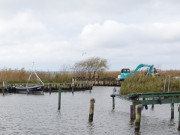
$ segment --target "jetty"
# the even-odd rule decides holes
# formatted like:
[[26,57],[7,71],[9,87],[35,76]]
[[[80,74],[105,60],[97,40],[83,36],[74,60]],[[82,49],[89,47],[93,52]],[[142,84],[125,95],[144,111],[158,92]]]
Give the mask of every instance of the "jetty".
[[[152,93],[135,93],[124,95],[119,94],[115,94],[109,95],[112,97],[113,105],[113,110],[115,107],[114,97],[115,97],[127,100],[133,103],[130,106],[130,118],[133,122],[135,119],[135,132],[139,132],[140,128],[141,116],[141,112],[143,108],[147,109],[147,106],[150,105],[152,106],[152,110],[153,109],[155,104],[162,104],[160,105],[166,104],[170,104],[171,108],[171,119],[174,119],[174,104],[176,103],[180,103],[180,92],[156,92]],[[178,108],[179,114],[179,119],[178,130],[180,130],[180,104]]]

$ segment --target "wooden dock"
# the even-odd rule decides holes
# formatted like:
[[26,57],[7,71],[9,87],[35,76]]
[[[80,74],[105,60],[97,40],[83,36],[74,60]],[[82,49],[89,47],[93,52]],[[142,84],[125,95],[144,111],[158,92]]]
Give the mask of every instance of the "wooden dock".
[[[128,100],[133,103],[132,104],[130,107],[130,118],[131,120],[135,120],[135,132],[139,132],[140,128],[141,114],[142,109],[144,106],[146,110],[147,109],[147,105],[152,105],[152,108],[154,108],[154,105],[157,104],[170,104],[171,106],[171,119],[174,119],[174,104],[176,103],[180,103],[180,92],[157,92],[153,93],[136,93],[124,95],[118,94],[112,94],[111,97],[113,98],[114,96],[120,98]],[[179,121],[178,130],[180,130],[180,105],[179,108]],[[136,109],[137,107],[137,111]]]
[[[93,86],[115,86],[119,87],[121,86],[121,82],[114,79],[109,80],[103,79],[99,79],[97,80],[83,80],[77,81],[75,82],[73,87],[74,91],[78,91],[89,90],[93,88]],[[45,92],[49,92],[49,91],[51,87],[51,92],[58,92],[60,86],[63,92],[64,91],[72,91],[72,84],[70,83],[45,83],[44,90]],[[4,92],[14,93],[16,92],[14,88],[15,85],[20,85],[24,86],[27,84],[19,84],[21,83],[15,84],[8,84],[6,81],[6,85],[4,87]],[[0,92],[3,92],[3,86],[1,83],[0,88]]]

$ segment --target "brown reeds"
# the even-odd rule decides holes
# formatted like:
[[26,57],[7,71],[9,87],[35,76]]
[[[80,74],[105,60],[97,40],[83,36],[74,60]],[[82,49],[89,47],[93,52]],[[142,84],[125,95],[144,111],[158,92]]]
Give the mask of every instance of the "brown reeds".
[[[144,93],[161,92],[167,92],[168,90],[168,82],[169,78],[165,75],[167,74],[165,71],[163,75],[154,77],[155,76],[140,76],[136,75],[129,77],[122,83],[121,87],[120,94],[127,95],[125,94],[136,93]],[[180,91],[180,79],[176,79],[175,76],[177,75],[173,72],[172,71],[167,73],[169,74],[172,72],[171,76],[170,74],[170,78],[169,92],[176,91]],[[165,80],[166,78],[166,82]]]

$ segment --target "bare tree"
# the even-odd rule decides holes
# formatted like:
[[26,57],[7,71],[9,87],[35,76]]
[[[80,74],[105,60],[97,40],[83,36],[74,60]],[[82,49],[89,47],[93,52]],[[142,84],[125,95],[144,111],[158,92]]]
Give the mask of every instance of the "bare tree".
[[97,57],[93,57],[91,58],[90,58],[86,60],[75,63],[74,70],[75,68],[76,73],[83,74],[88,74],[90,80],[92,78],[90,77],[95,78],[95,74],[97,73],[98,74],[100,72],[104,72],[107,68],[108,70],[107,60],[102,58]]

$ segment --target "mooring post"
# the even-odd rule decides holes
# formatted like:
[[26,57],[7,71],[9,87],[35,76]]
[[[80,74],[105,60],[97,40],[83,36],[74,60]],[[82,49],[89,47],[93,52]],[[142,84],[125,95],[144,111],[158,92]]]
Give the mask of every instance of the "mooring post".
[[89,93],[91,93],[92,88],[92,84],[90,82],[88,85],[89,89]]
[[135,110],[135,105],[130,105],[130,119],[133,120],[134,120],[136,115]]
[[[151,109],[154,110],[154,104],[152,104]],[[151,99],[154,100],[154,97]]]
[[174,103],[171,103],[171,119],[174,119]]
[[2,89],[3,95],[4,97],[4,92],[5,84],[3,80],[3,85]]
[[95,99],[93,97],[90,101],[90,105],[89,118],[89,122],[92,122],[93,120],[94,111],[94,107]]
[[154,105],[153,103],[151,109],[153,110],[154,109]]
[[178,108],[179,114],[179,119],[178,126],[178,130],[180,130],[180,103]]
[[74,85],[72,83],[72,94],[74,94]]
[[142,105],[138,105],[137,110],[135,124],[135,132],[139,132],[140,128],[141,117]]
[[59,87],[59,91],[58,102],[58,110],[60,110],[61,106],[61,87]]
[[114,111],[115,107],[115,94],[111,94],[112,100],[112,108]]
[[52,89],[50,85],[49,89],[49,93],[51,96],[51,94]]
[[74,88],[75,86],[74,81],[75,81],[73,77],[72,80],[72,85],[71,83],[72,89],[72,94],[74,94]]
[[90,91],[89,92],[90,94],[93,87],[94,84],[91,80],[89,83],[89,87],[88,85]]

